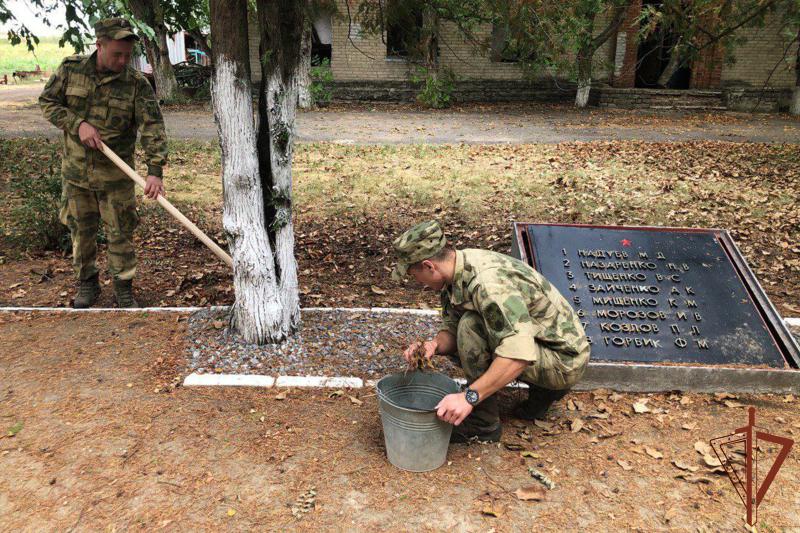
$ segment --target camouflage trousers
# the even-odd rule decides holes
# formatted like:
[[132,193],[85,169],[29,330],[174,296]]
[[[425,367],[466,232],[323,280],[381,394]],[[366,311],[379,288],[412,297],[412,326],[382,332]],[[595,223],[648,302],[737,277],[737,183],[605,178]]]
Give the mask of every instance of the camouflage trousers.
[[108,261],[109,271],[117,280],[129,280],[134,277],[136,270],[136,259],[133,243],[133,233],[139,222],[136,206],[134,183],[130,182],[110,182],[107,190],[97,191],[79,187],[63,181],[60,214],[60,221],[70,229],[73,252],[73,264],[76,274],[80,280],[86,280],[99,273],[96,265],[97,247],[97,236],[100,220],[105,224],[108,243]]
[[[473,311],[466,311],[458,321],[457,338],[458,363],[464,371],[468,383],[472,383],[487,371],[493,360],[493,356],[496,346],[491,346],[488,340],[488,336],[483,320],[479,314]],[[571,388],[582,376],[585,370],[585,364],[573,370],[568,369],[557,352],[537,344],[530,348],[537,353],[537,360],[529,365],[519,378],[523,382],[550,390],[565,390]],[[495,394],[477,405],[469,419],[470,423],[482,428],[493,429],[499,425],[499,403]]]

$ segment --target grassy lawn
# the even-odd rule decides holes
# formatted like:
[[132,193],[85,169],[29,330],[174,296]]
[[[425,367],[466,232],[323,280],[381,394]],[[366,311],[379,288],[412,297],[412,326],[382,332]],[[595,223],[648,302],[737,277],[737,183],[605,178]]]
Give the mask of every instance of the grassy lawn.
[[[299,250],[311,264],[327,256],[316,247],[334,240],[336,264],[347,261],[349,270],[357,269],[361,257],[384,257],[393,234],[415,221],[436,217],[444,222],[457,246],[482,246],[507,251],[510,244],[510,221],[514,221],[728,228],[769,293],[784,304],[781,311],[789,316],[800,315],[800,170],[800,150],[797,146],[714,142],[671,143],[595,142],[552,145],[475,145],[345,146],[333,144],[305,144],[296,146],[294,165],[294,197],[298,239],[310,238],[311,248]],[[221,192],[219,147],[215,142],[175,141],[171,145],[171,162],[166,174],[167,196],[221,240]],[[0,141],[0,212],[6,212],[14,194],[6,194],[12,174],[22,171],[34,174],[47,162],[46,144],[20,140]]]
[[14,46],[4,39],[0,40],[0,76],[6,74],[10,76],[14,71],[23,70],[35,70],[37,65],[44,71],[51,72],[58,66],[63,58],[76,53],[68,43],[63,48],[58,45],[58,37],[43,37],[33,51],[29,51],[24,43]]

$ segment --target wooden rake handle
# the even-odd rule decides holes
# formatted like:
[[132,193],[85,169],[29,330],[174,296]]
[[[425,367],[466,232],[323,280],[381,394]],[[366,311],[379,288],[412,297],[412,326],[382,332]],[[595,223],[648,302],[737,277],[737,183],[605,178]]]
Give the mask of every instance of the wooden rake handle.
[[[229,267],[233,268],[232,258],[223,250],[209,237],[187,218],[165,198],[159,194],[156,201],[170,214],[202,242]],[[146,181],[113,151],[105,143],[101,143],[101,150],[114,164],[143,189],[146,187]]]

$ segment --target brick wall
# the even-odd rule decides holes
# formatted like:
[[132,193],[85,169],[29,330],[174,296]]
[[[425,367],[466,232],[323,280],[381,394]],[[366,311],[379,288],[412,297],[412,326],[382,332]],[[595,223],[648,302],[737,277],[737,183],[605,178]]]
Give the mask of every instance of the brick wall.
[[781,14],[769,14],[765,26],[761,28],[743,28],[736,32],[737,36],[745,37],[748,41],[736,49],[734,65],[723,64],[721,71],[721,84],[725,86],[762,87],[768,78],[770,71],[775,68],[769,83],[769,87],[780,88],[794,87],[794,65],[797,55],[797,43],[791,46],[783,59],[786,46],[790,40],[781,34],[781,26],[784,22]]
[[[781,89],[794,87],[794,66],[798,44],[793,45],[782,60],[787,41],[780,31],[781,15],[770,15],[764,28],[743,28],[736,35],[746,37],[747,42],[735,50],[735,63],[731,64],[719,60],[718,52],[705,52],[705,57],[695,63],[692,88],[747,87],[761,87],[776,64],[769,86]],[[332,69],[336,82],[368,81],[381,82],[408,82],[414,68],[404,59],[386,58],[386,46],[379,36],[362,34],[357,23],[350,27],[346,16],[333,19]],[[517,64],[493,61],[490,52],[470,41],[451,23],[443,21],[440,38],[440,61],[442,65],[452,69],[462,81],[476,80],[510,81],[527,79]],[[594,80],[607,81],[618,87],[629,87],[633,86],[631,70],[638,46],[633,40],[630,24],[640,11],[641,1],[635,0],[623,26],[623,44],[618,36],[610,38],[595,55]],[[251,15],[248,28],[251,72],[255,83],[260,80],[257,19]],[[491,25],[486,25],[476,30],[478,42],[484,42],[491,34]],[[604,13],[597,17],[595,27],[597,34],[606,26],[611,13]],[[564,79],[566,73],[546,73],[541,79]],[[341,13],[347,14],[344,0],[338,0]]]
[[[333,19],[332,68],[335,81],[371,80],[396,81],[408,80],[414,69],[405,59],[386,58],[386,46],[380,36],[362,33],[357,23],[349,24],[346,5],[343,0],[339,0],[339,9],[345,16]],[[517,63],[493,61],[490,52],[481,45],[491,37],[492,26],[488,24],[478,26],[474,31],[474,40],[468,39],[452,22],[442,21],[439,35],[440,64],[453,70],[461,80],[521,80],[526,78]],[[609,39],[595,55],[594,78],[607,79],[613,67],[613,39]],[[595,27],[598,34],[606,26],[610,15],[606,13],[598,17]],[[545,73],[541,78],[564,77],[566,73]]]

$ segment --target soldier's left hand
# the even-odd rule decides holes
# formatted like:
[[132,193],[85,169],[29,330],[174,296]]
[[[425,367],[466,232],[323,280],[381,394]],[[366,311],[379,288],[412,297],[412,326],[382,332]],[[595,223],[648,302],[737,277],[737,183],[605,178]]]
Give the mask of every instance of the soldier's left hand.
[[151,199],[156,199],[158,195],[165,196],[165,190],[163,184],[162,179],[156,176],[149,175],[146,180],[146,184],[144,190],[144,195]]
[[442,420],[457,426],[472,412],[473,407],[466,399],[464,393],[454,393],[446,396],[442,399],[436,407],[437,411],[437,416]]

